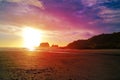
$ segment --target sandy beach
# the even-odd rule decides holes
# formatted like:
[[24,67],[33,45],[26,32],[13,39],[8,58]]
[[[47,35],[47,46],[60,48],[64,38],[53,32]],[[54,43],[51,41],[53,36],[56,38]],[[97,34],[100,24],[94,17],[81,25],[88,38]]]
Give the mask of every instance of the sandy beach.
[[53,50],[46,50],[30,51],[20,50],[4,51],[0,51],[0,80],[120,80],[120,50],[73,50],[55,49],[57,50],[51,49]]

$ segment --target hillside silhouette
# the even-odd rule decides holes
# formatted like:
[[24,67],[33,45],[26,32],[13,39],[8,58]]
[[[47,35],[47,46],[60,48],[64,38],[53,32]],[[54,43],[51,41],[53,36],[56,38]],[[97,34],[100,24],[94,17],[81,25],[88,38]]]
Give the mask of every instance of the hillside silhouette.
[[95,36],[92,37],[86,40],[78,40],[68,44],[66,47],[66,48],[75,49],[120,49],[120,32],[116,32],[118,33],[107,34],[103,34]]

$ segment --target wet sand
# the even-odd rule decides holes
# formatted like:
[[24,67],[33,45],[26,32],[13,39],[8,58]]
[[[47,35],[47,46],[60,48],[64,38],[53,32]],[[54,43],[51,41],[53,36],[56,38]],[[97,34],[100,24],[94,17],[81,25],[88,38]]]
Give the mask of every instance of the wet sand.
[[20,50],[4,51],[0,51],[0,80],[120,80],[120,50],[73,50],[55,49],[57,50],[52,49],[49,50],[30,51]]

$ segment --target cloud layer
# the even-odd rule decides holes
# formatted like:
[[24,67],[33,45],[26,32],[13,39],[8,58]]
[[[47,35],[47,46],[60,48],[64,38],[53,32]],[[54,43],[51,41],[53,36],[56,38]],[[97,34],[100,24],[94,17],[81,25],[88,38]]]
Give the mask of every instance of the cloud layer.
[[[25,25],[38,28],[39,29],[49,32],[50,33],[45,33],[50,36],[48,37],[52,37],[54,36],[56,40],[61,40],[57,37],[63,35],[69,36],[68,37],[69,39],[64,38],[66,42],[66,43],[77,39],[88,38],[94,35],[102,33],[116,32],[120,31],[120,1],[118,0],[0,0],[0,32],[5,32],[2,30],[5,30],[7,33],[7,29],[9,33],[9,31],[5,25],[14,26],[12,27],[18,30],[19,27],[20,29]],[[0,34],[1,37],[3,35],[1,34]],[[52,35],[51,33],[52,31]]]

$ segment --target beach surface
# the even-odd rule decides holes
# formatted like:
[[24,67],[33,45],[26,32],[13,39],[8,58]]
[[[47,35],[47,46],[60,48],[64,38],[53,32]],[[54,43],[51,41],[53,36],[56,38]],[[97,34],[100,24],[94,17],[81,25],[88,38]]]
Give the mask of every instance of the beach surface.
[[0,80],[120,80],[120,50],[79,50],[61,49],[44,49],[33,51],[22,50],[22,49],[17,50],[13,49],[14,50],[0,50]]

